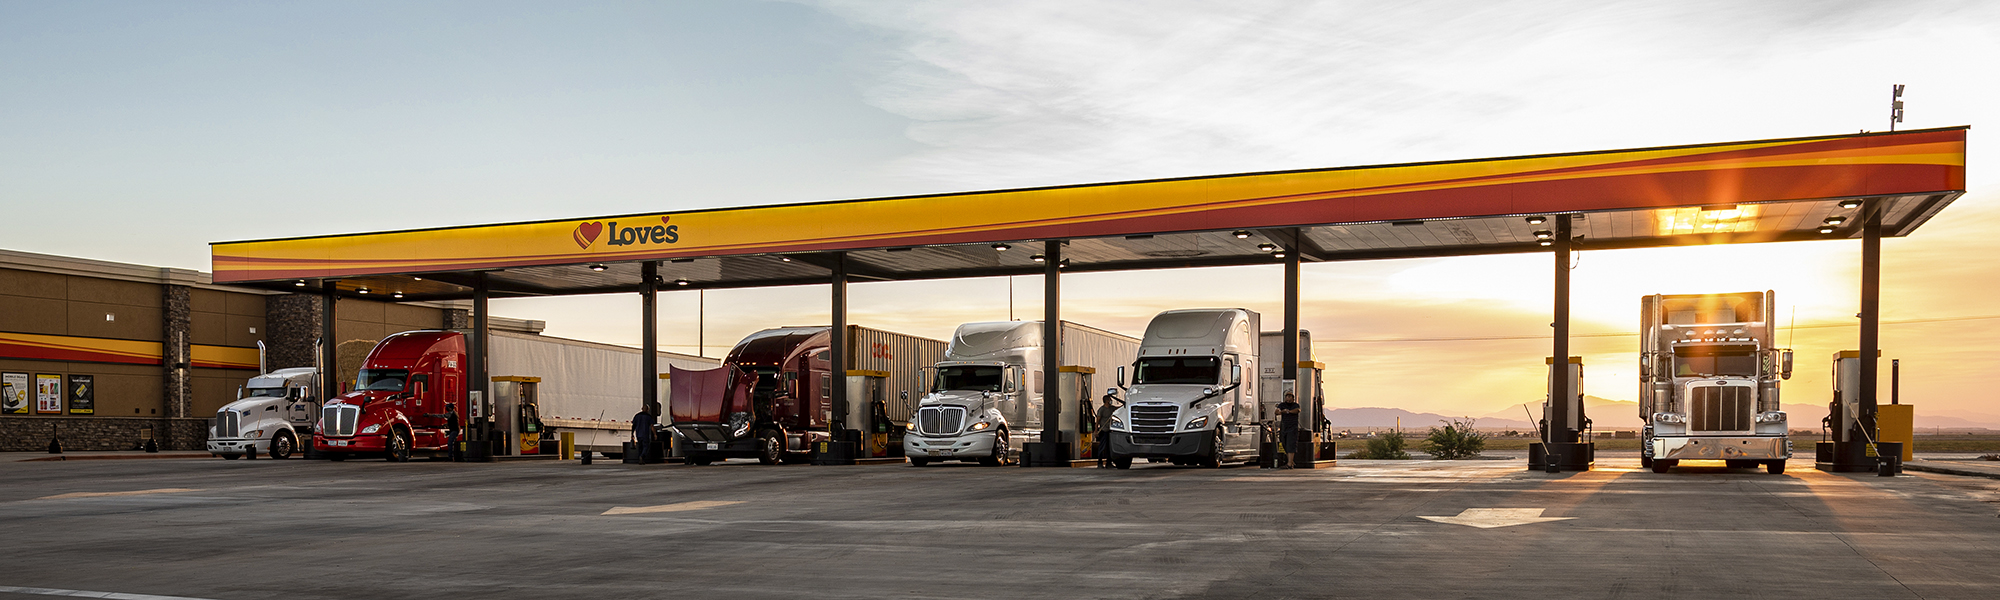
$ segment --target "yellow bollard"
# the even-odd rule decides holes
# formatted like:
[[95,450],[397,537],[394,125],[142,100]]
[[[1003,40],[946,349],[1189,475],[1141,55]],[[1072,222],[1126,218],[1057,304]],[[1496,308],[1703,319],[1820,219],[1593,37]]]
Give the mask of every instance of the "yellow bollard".
[[570,460],[575,458],[574,449],[574,437],[573,432],[564,431],[559,433],[560,446],[558,455],[560,460]]

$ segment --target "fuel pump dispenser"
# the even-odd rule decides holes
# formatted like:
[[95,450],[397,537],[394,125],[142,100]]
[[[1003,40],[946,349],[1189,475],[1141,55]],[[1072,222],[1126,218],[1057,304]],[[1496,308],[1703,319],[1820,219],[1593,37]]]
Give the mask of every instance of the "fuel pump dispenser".
[[[894,427],[888,416],[886,404],[881,397],[882,391],[880,386],[876,386],[870,402],[870,412],[868,420],[868,457],[890,457],[890,448],[889,439]],[[908,394],[906,390],[902,395],[906,402]]]
[[[1583,398],[1583,362],[1581,356],[1569,356],[1566,362],[1566,369],[1557,369],[1553,356],[1546,359],[1550,378],[1562,377],[1567,380],[1562,397],[1549,399],[1544,402],[1540,442],[1530,443],[1529,470],[1540,469],[1551,473],[1563,470],[1582,471],[1591,469],[1594,464],[1594,443],[1591,439],[1590,420],[1585,414]],[[1562,420],[1552,422],[1548,415],[1561,413]],[[1552,412],[1554,402],[1561,402],[1563,410]]]
[[491,378],[493,389],[493,434],[501,443],[500,454],[511,456],[539,453],[543,424],[540,418],[537,394],[541,378],[521,376],[496,376]]
[[1838,351],[1833,358],[1833,399],[1829,406],[1829,415],[1822,420],[1822,439],[1815,447],[1815,469],[1832,472],[1868,472],[1880,469],[1877,428],[1877,407],[1862,391],[1860,382],[1862,363],[1861,351]]

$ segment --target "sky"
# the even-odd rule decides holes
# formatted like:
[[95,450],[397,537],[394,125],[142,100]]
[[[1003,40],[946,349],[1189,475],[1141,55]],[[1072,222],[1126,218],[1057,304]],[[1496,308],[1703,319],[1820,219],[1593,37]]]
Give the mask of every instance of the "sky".
[[[1956,416],[2000,427],[1999,357],[2000,165],[1981,150],[1982,132],[2000,113],[2000,3],[1982,2],[937,2],[0,2],[0,224],[0,248],[208,271],[208,242],[1165,177],[1597,150],[1887,130],[1889,85],[1907,84],[1905,129],[1971,125],[1967,194],[1909,238],[1884,241],[1884,356],[1903,360],[1902,397],[1925,416]],[[1309,264],[1303,269],[1302,320],[1328,370],[1327,404],[1480,416],[1542,397],[1553,272],[1546,254]],[[1636,393],[1637,300],[1645,294],[1774,290],[1800,364],[1783,397],[1794,414],[1817,415],[1828,399],[1831,354],[1857,346],[1858,241],[1580,252],[1573,273],[1576,342],[1590,395],[1630,401]],[[1273,266],[1066,275],[1062,313],[1072,320],[1137,336],[1157,311],[1231,305],[1280,316],[1281,269]],[[960,322],[1040,317],[1039,276],[851,285],[850,322],[942,339]],[[717,354],[762,327],[827,323],[826,286],[663,294],[660,339],[669,350]],[[548,321],[547,334],[637,345],[636,295],[495,301],[495,314]],[[1710,264],[1695,278],[1665,265]]]

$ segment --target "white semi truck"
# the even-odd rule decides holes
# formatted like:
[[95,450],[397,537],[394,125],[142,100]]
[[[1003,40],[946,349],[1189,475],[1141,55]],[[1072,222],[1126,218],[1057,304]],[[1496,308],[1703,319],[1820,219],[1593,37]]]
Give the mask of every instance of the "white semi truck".
[[206,447],[212,455],[231,460],[262,455],[277,459],[291,458],[311,437],[312,425],[318,417],[322,398],[317,389],[317,369],[312,366],[276,370],[253,377],[239,390],[238,399],[220,408],[211,421]]
[[1038,439],[1045,428],[1043,403],[1053,390],[1061,405],[1059,428],[1068,440],[1076,440],[1082,401],[1089,401],[1092,375],[1109,374],[1132,362],[1140,345],[1138,339],[1065,321],[1060,324],[1062,372],[1052,377],[1044,372],[1043,321],[966,322],[957,328],[941,361],[923,370],[924,394],[903,441],[903,452],[914,467],[945,460],[975,461],[989,466],[1007,464],[1026,442]]
[[1639,409],[1645,424],[1642,431],[1642,464],[1655,472],[1664,473],[1683,460],[1722,460],[1735,469],[1764,465],[1771,474],[1782,473],[1791,454],[1787,417],[1779,402],[1780,381],[1791,377],[1792,351],[1774,347],[1774,295],[1773,291],[1691,295],[1653,295],[1642,298]]
[[[1260,315],[1245,309],[1187,309],[1162,312],[1151,321],[1142,341],[1130,386],[1124,389],[1126,403],[1115,411],[1109,433],[1109,457],[1116,468],[1127,469],[1134,458],[1163,459],[1179,465],[1219,466],[1224,461],[1255,460],[1261,440],[1260,405]],[[1122,368],[1118,377],[1121,388],[1125,385]]]

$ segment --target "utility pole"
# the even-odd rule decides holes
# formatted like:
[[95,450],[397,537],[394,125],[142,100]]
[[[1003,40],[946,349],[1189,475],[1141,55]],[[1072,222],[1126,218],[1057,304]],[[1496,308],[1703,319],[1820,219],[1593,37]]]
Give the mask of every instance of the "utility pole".
[[1901,98],[1902,98],[1905,86],[1902,84],[1894,84],[1892,87],[1892,96],[1889,131],[1895,132],[1897,124],[1904,122],[1904,103]]

